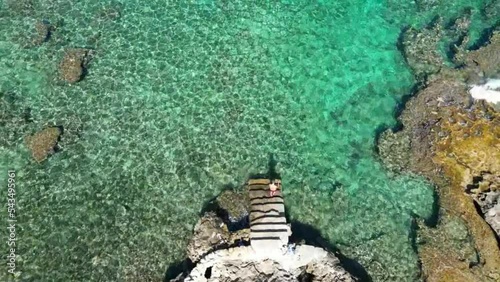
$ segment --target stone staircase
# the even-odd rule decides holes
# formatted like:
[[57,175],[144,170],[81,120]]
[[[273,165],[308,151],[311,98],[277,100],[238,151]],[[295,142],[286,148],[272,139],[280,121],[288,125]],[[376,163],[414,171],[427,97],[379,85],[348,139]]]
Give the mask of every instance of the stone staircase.
[[252,248],[258,253],[265,253],[277,251],[281,252],[288,244],[288,239],[291,234],[290,228],[287,224],[285,216],[285,212],[284,201],[281,189],[277,190],[275,194],[271,197],[269,187],[270,179],[250,179],[247,183],[247,188],[249,192],[250,200],[250,243]]

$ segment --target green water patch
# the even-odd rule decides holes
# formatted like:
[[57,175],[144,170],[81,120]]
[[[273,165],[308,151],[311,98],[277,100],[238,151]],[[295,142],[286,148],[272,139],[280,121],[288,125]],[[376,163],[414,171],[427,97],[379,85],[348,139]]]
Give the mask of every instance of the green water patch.
[[[33,120],[25,129],[28,134],[48,124],[64,125],[65,134],[61,141],[62,150],[40,165],[28,159],[21,134],[9,135],[2,144],[17,144],[2,149],[1,167],[15,167],[20,173],[17,201],[20,208],[18,217],[19,227],[18,268],[23,281],[114,281],[161,280],[167,267],[184,256],[186,244],[203,204],[229,184],[239,186],[249,174],[266,171],[269,154],[275,155],[282,176],[291,217],[314,226],[346,255],[361,262],[375,281],[409,281],[418,279],[419,271],[417,257],[412,247],[411,229],[413,217],[430,218],[434,199],[431,185],[416,177],[389,178],[375,155],[375,136],[380,129],[395,125],[394,110],[403,95],[408,94],[414,80],[396,46],[400,30],[408,24],[423,24],[440,10],[419,10],[394,1],[382,5],[376,1],[340,1],[311,4],[307,1],[288,1],[260,4],[249,1],[207,1],[187,4],[159,1],[86,1],[69,4],[63,1],[24,1],[27,5],[14,5],[15,1],[5,1],[0,19],[0,32],[7,35],[0,43],[0,92],[13,92],[22,98],[20,108],[29,108]],[[72,86],[59,82],[57,68],[66,48],[85,47],[93,50],[94,56],[85,79]],[[50,40],[38,47],[25,46],[34,23],[42,18],[57,26]],[[455,17],[468,3],[453,4],[449,17]]]

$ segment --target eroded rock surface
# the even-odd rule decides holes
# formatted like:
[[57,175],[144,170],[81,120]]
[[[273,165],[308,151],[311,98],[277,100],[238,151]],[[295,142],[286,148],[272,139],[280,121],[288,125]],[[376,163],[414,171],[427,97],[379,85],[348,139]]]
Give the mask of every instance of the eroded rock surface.
[[213,271],[211,279],[207,279],[207,281],[234,282],[232,281],[245,282],[261,281],[290,282],[299,282],[299,280],[290,273],[285,270],[276,262],[269,260],[264,261],[252,262],[243,264],[238,262],[229,262],[214,266],[215,271]]
[[222,246],[226,245],[230,237],[227,227],[222,220],[213,212],[209,212],[202,217],[195,226],[193,237],[189,243],[187,253],[190,260],[195,263],[208,253]]
[[466,192],[472,195],[472,196],[480,208],[486,221],[492,228],[499,237],[500,235],[500,175],[495,175],[488,172],[484,172],[479,175],[473,176],[469,173],[465,181],[466,185]]
[[204,282],[239,281],[243,282],[258,281],[292,281],[303,282],[322,281],[341,282],[341,281],[350,282],[359,281],[349,273],[341,266],[338,258],[323,249],[307,245],[299,245],[282,252],[265,254],[257,252],[250,246],[233,248],[220,250],[209,254],[202,259],[184,280],[187,282]]

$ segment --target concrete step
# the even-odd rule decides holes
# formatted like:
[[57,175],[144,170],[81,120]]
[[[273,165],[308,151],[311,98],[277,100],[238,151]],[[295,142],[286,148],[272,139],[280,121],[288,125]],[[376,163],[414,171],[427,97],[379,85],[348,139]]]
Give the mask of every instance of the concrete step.
[[270,179],[251,179],[247,184],[247,188],[249,192],[251,208],[250,215],[250,227],[251,225],[250,239],[251,245],[256,252],[267,252],[279,249],[288,244],[288,238],[291,233],[286,221],[285,214],[284,199],[282,195],[281,190],[277,190],[272,196],[270,193]]

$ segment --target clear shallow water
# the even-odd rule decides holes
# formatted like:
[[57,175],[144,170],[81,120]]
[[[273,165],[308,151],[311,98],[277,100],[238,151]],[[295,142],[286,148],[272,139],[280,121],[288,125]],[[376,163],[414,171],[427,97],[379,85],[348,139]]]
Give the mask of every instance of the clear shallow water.
[[[291,1],[269,4],[246,2],[216,4],[210,1],[182,4],[159,1],[35,1],[35,9],[25,14],[6,8],[9,1],[5,1],[0,19],[2,34],[8,34],[0,43],[0,91],[16,93],[18,110],[30,106],[34,122],[27,127],[34,131],[51,122],[64,125],[68,132],[83,123],[82,139],[67,145],[42,165],[33,164],[22,145],[22,139],[9,141],[20,145],[0,147],[0,168],[15,167],[18,171],[19,239],[19,268],[25,281],[80,280],[133,281],[148,278],[159,281],[168,265],[183,257],[184,247],[203,204],[229,183],[239,186],[250,173],[266,170],[270,153],[277,158],[284,183],[291,217],[314,226],[347,256],[360,261],[376,281],[413,281],[418,275],[417,257],[411,245],[411,223],[413,215],[428,219],[432,212],[433,194],[429,184],[415,177],[389,178],[374,154],[374,138],[378,129],[394,125],[394,108],[415,82],[396,46],[401,28],[408,24],[423,25],[446,6],[446,18],[456,17],[469,1],[438,2],[428,10],[398,1],[326,1],[314,5]],[[66,47],[91,47],[97,50],[87,77],[76,85],[68,86],[57,82],[57,67]],[[50,41],[37,48],[23,49],[20,45],[37,18],[60,24]],[[474,9],[473,35],[488,25]],[[110,8],[121,13],[119,19],[107,17]],[[477,8],[487,1],[474,1]]]

